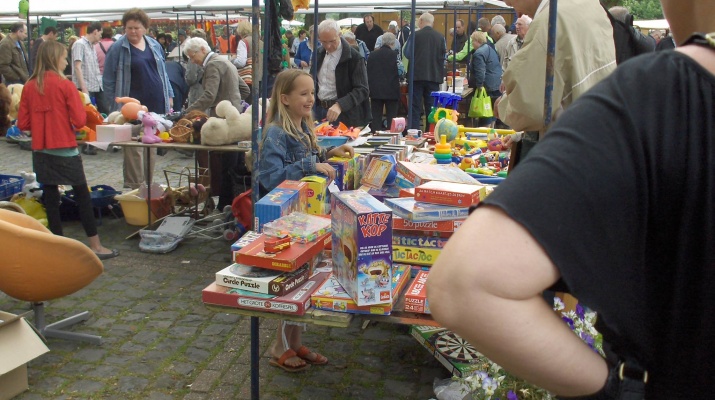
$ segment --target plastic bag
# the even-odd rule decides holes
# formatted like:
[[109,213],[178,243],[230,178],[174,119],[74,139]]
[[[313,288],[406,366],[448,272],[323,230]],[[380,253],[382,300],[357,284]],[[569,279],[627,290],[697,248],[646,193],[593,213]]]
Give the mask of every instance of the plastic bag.
[[454,380],[450,378],[440,380],[435,377],[433,385],[434,392],[437,400],[464,400],[471,399],[468,385],[462,382]]
[[488,94],[485,88],[483,86],[473,97],[471,101],[468,116],[474,118],[476,117],[481,118],[490,118],[494,116],[492,108],[491,99]]

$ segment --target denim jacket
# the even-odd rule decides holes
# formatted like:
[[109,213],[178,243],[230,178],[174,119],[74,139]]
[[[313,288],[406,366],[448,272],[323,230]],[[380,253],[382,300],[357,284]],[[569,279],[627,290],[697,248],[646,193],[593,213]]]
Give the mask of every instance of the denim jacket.
[[[260,197],[264,196],[285,180],[299,180],[305,176],[317,174],[316,163],[325,162],[327,150],[323,148],[316,150],[309,150],[306,141],[299,141],[290,136],[278,125],[272,123],[265,129],[262,149],[260,153],[258,182],[260,186]],[[309,135],[307,127],[303,125],[304,134]]]
[[494,91],[499,89],[501,82],[502,70],[499,58],[496,52],[491,46],[484,44],[477,49],[473,54],[471,63],[472,75],[470,86],[477,88],[484,86],[487,91]]
[[[115,97],[125,97],[129,95],[131,83],[131,53],[130,44],[126,36],[123,36],[114,43],[106,54],[103,78],[103,89],[106,101],[110,107],[110,111],[115,111],[119,109],[119,105],[115,101]],[[174,94],[166,71],[164,57],[164,52],[160,44],[155,40],[145,35],[144,39],[152,51],[158,67],[158,73],[162,80],[165,108],[164,113],[168,113],[170,106],[169,98],[173,98]]]

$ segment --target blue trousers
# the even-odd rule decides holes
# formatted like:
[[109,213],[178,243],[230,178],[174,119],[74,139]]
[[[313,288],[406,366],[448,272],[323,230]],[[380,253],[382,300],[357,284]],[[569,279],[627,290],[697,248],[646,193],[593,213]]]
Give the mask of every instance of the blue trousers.
[[421,115],[428,115],[433,104],[431,93],[439,90],[439,83],[427,81],[413,81],[413,93],[411,101],[411,110],[412,114],[411,121],[409,121],[409,128],[414,129],[420,129],[427,132],[427,127],[421,125]]

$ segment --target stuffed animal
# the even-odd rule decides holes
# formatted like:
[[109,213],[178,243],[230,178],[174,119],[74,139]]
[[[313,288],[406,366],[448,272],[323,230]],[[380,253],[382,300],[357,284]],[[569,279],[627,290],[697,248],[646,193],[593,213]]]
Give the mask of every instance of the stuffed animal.
[[[208,119],[201,129],[201,145],[225,145],[251,139],[251,112],[252,108],[248,107],[244,113],[240,113],[227,99],[219,103],[216,108],[216,113],[219,118],[215,117],[208,118]],[[260,104],[259,106],[259,115],[260,113]]]
[[21,177],[25,180],[24,186],[22,188],[22,193],[24,193],[26,198],[38,198],[38,199],[42,197],[43,192],[40,188],[40,184],[36,181],[36,174],[33,172],[29,172],[21,171],[20,173]]
[[21,84],[13,84],[6,86],[10,92],[12,100],[9,113],[9,119],[13,120],[17,119],[20,102],[22,91],[24,86]]
[[140,104],[139,100],[129,97],[116,97],[115,100],[118,103],[122,103],[121,113],[128,121],[135,120],[139,120],[138,113],[139,111],[143,111],[148,112],[147,107]]
[[137,115],[139,120],[141,120],[143,128],[142,143],[148,144],[159,143],[161,142],[161,138],[156,135],[157,127],[158,123],[151,113],[143,111],[139,111]]
[[124,125],[127,121],[125,117],[124,117],[120,111],[114,111],[107,116],[106,121],[109,124]]
[[195,203],[194,198],[199,198],[199,202],[202,201],[202,197],[205,197],[207,191],[204,185],[191,183],[190,182],[189,186],[183,186],[172,190],[169,195],[170,195],[173,206],[179,205],[180,206],[189,206]]

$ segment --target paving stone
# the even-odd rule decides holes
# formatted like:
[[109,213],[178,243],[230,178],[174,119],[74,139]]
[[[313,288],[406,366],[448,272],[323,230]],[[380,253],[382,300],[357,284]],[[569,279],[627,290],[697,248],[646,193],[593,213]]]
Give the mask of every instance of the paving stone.
[[208,392],[221,376],[220,372],[216,371],[206,370],[201,372],[191,386],[192,392]]
[[104,389],[106,385],[102,382],[89,380],[78,380],[78,381],[71,383],[65,390],[66,393],[74,395],[83,395],[96,393]]
[[296,398],[300,400],[314,400],[333,399],[339,397],[339,393],[332,389],[317,387],[306,387],[301,390]]
[[130,376],[119,377],[119,381],[117,387],[120,392],[127,393],[135,393],[143,391],[148,385],[149,381],[145,378]]
[[103,349],[83,349],[76,353],[74,358],[79,361],[82,362],[92,363],[100,360],[106,355],[107,351]]
[[150,392],[148,398],[146,399],[151,400],[172,400],[175,398],[174,397],[168,394],[163,393],[159,392]]

